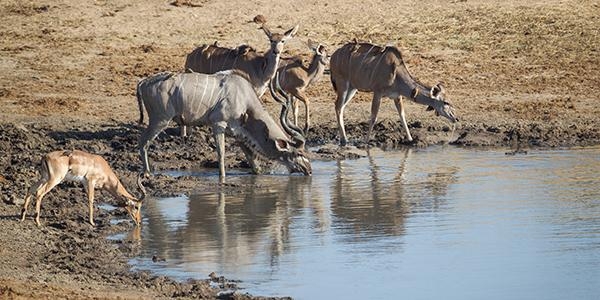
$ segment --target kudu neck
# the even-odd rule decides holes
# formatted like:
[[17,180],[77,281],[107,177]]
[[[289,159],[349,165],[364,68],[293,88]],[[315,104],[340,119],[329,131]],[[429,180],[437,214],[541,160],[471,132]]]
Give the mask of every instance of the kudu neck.
[[273,78],[275,74],[276,68],[278,67],[278,63],[280,59],[280,53],[275,53],[274,49],[271,49],[265,54],[264,59],[265,59],[264,74],[272,74],[272,75],[269,79]]
[[417,103],[429,106],[435,106],[435,103],[439,101],[431,97],[430,94],[431,87],[428,87],[414,79],[408,72],[402,72],[397,76],[396,80],[400,80],[401,90],[401,94]]
[[317,55],[315,55],[312,60],[308,67],[307,72],[309,83],[313,83],[315,81],[319,80],[323,73],[325,69],[325,65],[321,62],[321,56]]

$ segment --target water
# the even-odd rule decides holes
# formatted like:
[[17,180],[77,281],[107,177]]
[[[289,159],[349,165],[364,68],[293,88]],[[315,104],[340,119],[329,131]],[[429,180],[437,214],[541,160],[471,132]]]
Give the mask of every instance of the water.
[[[252,176],[239,173],[228,178],[229,182],[246,184],[252,187],[240,193],[198,193],[191,195],[145,201],[142,235],[143,254],[131,262],[135,269],[144,269],[181,279],[204,278],[213,271],[228,278],[240,279],[243,291],[258,295],[287,296],[304,299],[599,299],[600,292],[600,148],[551,151],[531,151],[526,155],[506,156],[503,151],[480,151],[449,147],[387,152],[372,150],[368,157],[355,160],[313,162],[313,176]],[[150,258],[154,255],[165,258],[164,262],[153,263]],[[217,175],[205,178],[216,181]]]

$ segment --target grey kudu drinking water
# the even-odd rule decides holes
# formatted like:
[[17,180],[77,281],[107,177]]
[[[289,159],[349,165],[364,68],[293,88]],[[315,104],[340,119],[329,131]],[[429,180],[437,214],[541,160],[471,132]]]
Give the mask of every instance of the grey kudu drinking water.
[[211,127],[217,147],[219,163],[219,180],[224,183],[225,177],[225,134],[235,137],[240,143],[241,147],[254,170],[258,170],[256,159],[262,157],[279,162],[287,167],[290,172],[299,172],[307,175],[311,175],[311,165],[304,148],[304,138],[296,136],[289,137],[275,122],[262,105],[253,87],[244,74],[229,70],[212,74],[202,74],[193,72],[181,73],[163,72],[139,81],[137,88],[137,97],[144,105],[148,113],[149,125],[141,134],[139,142],[139,149],[145,173],[149,175],[148,147],[150,142],[167,127],[170,121],[174,119],[181,125],[206,125]]

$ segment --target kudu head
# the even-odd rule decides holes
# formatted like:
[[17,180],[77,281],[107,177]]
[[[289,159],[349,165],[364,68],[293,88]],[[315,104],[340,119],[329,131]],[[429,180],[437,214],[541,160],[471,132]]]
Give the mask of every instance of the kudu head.
[[[453,123],[457,122],[460,120],[455,116],[454,109],[449,102],[445,100],[444,95],[445,90],[440,82],[432,87],[429,93],[428,97],[434,100],[431,106],[429,106],[427,110],[435,110],[436,115],[445,117]],[[418,89],[415,89],[415,95],[418,94]]]
[[280,163],[287,167],[290,173],[300,173],[310,176],[312,172],[311,165],[303,146],[304,142],[300,142],[296,140],[291,141],[290,139],[273,120],[266,111],[249,110],[246,114],[242,115],[241,126],[243,130],[237,134],[244,144],[255,152]]
[[281,124],[285,132],[273,121],[266,111],[250,110],[242,116],[241,125],[245,134],[241,136],[245,144],[255,151],[286,166],[291,173],[299,172],[305,175],[311,175],[312,171],[311,165],[305,149],[305,139],[302,134],[301,130],[294,126],[292,127],[287,120],[287,112],[289,108],[285,100],[275,94],[273,86],[275,80],[271,80],[269,87],[274,99],[282,104],[282,113],[280,117]]
[[141,196],[137,199],[127,199],[124,207],[127,211],[130,216],[138,227],[141,223],[142,219],[141,214],[141,209],[142,205],[147,193],[142,183],[142,178],[145,174],[143,172],[138,175],[137,184],[141,192]]
[[287,31],[283,34],[277,33],[272,33],[265,23],[264,25],[263,23],[262,28],[264,32],[270,40],[270,50],[274,55],[278,55],[282,52],[284,43],[295,35],[298,29],[298,25]]
[[308,46],[315,54],[315,58],[319,60],[318,61],[319,63],[326,66],[329,62],[330,57],[327,52],[325,46],[319,43],[316,43],[309,39],[308,42]]

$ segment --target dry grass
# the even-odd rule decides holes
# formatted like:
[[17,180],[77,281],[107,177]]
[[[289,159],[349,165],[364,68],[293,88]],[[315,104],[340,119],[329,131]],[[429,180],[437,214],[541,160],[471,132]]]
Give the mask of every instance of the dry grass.
[[[551,101],[571,99],[579,114],[600,114],[600,109],[594,104],[600,91],[596,80],[600,77],[600,17],[598,4],[592,1],[503,1],[499,3],[481,0],[457,1],[352,1],[306,2],[301,5],[292,1],[259,1],[255,4],[214,1],[196,1],[200,6],[175,6],[163,1],[144,3],[129,1],[116,3],[101,1],[80,3],[68,0],[61,0],[48,5],[16,1],[3,2],[0,15],[5,21],[0,24],[0,84],[2,88],[0,103],[15,103],[15,97],[30,106],[42,94],[63,94],[76,99],[91,99],[90,109],[106,107],[124,107],[117,114],[111,110],[105,117],[127,120],[135,119],[134,88],[138,79],[163,70],[181,70],[186,54],[199,45],[219,40],[220,45],[231,46],[247,43],[261,50],[267,49],[266,37],[251,18],[259,14],[265,15],[274,31],[281,31],[300,23],[299,34],[286,47],[286,54],[292,55],[309,53],[306,42],[309,38],[324,43],[332,52],[344,43],[353,39],[370,40],[376,43],[397,45],[402,51],[410,71],[420,80],[430,85],[443,80],[451,100],[465,118],[474,122],[489,122],[491,117],[507,122],[521,117],[516,112],[528,107],[522,114],[536,114],[539,104],[548,102],[555,116],[574,113],[572,109],[553,106]],[[323,115],[313,119],[331,123],[333,93],[330,82],[326,78],[309,90],[312,102],[323,105]],[[355,101],[368,106],[369,94],[359,93]],[[357,114],[346,114],[362,120],[366,108],[360,107]],[[391,109],[383,108],[382,116],[396,113]],[[415,118],[430,118],[418,110]],[[509,108],[521,102],[536,104]],[[93,114],[102,119],[104,111]],[[27,117],[18,112],[14,117]]]

